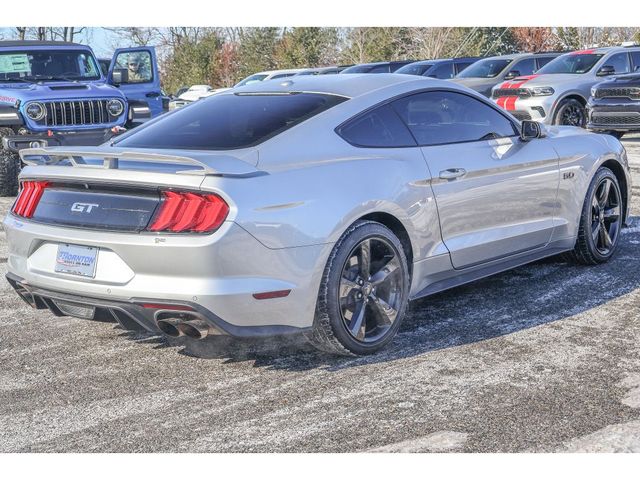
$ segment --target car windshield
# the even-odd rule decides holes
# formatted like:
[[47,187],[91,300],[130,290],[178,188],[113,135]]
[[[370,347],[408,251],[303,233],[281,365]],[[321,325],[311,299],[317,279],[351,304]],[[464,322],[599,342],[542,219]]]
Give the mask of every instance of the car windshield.
[[509,59],[485,59],[474,63],[463,71],[456,77],[461,78],[493,78],[500,74],[507,66],[511,64],[513,60]]
[[246,85],[263,81],[268,75],[264,74],[255,74],[248,77],[247,77],[235,85],[235,87],[240,87]]
[[86,50],[30,50],[26,51],[0,52],[0,81],[5,82],[17,81],[62,80],[97,80],[101,78],[99,66],[92,53]]
[[398,73],[414,75],[422,75],[428,70],[433,67],[433,64],[409,64],[397,70],[395,73]]
[[591,70],[596,63],[602,58],[603,54],[587,53],[570,53],[558,57],[550,62],[535,73],[540,74],[583,74]]
[[244,148],[256,145],[348,99],[337,95],[310,93],[262,93],[242,93],[215,95],[192,104],[166,116],[151,124],[137,128],[130,134],[115,142],[116,146],[161,149],[224,150]]

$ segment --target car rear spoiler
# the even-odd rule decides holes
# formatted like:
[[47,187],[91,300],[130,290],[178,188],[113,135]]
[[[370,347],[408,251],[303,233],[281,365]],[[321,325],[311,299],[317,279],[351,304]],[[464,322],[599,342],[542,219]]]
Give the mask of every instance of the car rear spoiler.
[[[20,151],[20,157],[25,164],[33,166],[66,166],[97,169],[121,169],[121,161],[142,163],[137,167],[130,164],[122,168],[129,170],[153,170],[152,165],[173,165],[179,168],[173,173],[185,175],[246,177],[266,174],[247,161],[230,155],[206,152],[189,152],[188,156],[171,153],[164,153],[160,154],[143,150],[128,150],[109,147],[51,147],[24,149]],[[179,169],[180,164],[189,167],[183,170]],[[253,157],[257,157],[257,151]]]

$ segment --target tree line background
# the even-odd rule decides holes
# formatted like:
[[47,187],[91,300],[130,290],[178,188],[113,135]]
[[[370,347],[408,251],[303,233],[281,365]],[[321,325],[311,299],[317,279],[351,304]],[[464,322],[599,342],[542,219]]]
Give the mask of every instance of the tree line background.
[[[617,45],[624,41],[640,41],[640,28],[630,27],[371,27],[346,28],[292,27],[231,28],[177,27],[123,27],[106,29],[114,37],[112,48],[149,45],[157,47],[163,86],[167,92],[174,92],[181,87],[197,84],[208,84],[215,88],[230,86],[250,74],[264,70],[362,63],[375,61],[412,59],[418,60],[459,56],[490,56],[524,51],[528,52],[581,49],[596,45],[601,46]],[[27,39],[77,41],[78,37],[89,38],[86,27],[16,27],[10,33],[9,38]]]

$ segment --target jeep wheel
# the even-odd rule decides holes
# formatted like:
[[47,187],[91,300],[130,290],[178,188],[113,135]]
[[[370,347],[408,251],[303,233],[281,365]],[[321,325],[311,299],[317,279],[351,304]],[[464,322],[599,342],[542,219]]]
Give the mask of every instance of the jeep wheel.
[[18,186],[18,175],[20,168],[20,160],[18,154],[4,149],[1,144],[2,136],[14,133],[11,129],[3,128],[0,131],[0,196],[14,196],[17,194]]
[[559,103],[553,122],[554,125],[562,125],[573,126],[585,128],[587,116],[585,107],[578,101],[574,99],[566,99]]

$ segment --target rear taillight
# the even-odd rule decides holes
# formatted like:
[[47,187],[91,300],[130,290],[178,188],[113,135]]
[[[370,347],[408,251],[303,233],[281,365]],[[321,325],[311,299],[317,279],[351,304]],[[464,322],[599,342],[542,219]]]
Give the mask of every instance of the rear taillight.
[[147,230],[153,231],[209,233],[220,227],[228,215],[229,208],[226,202],[216,194],[199,194],[187,192],[162,191],[163,200],[158,211]]
[[49,184],[49,182],[43,181],[24,181],[22,184],[22,188],[14,205],[12,212],[16,215],[27,218],[31,218],[33,215],[44,191]]

